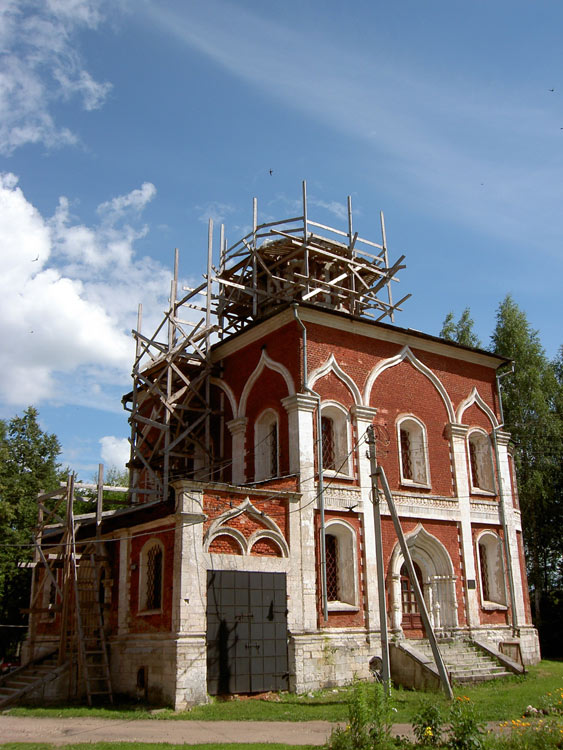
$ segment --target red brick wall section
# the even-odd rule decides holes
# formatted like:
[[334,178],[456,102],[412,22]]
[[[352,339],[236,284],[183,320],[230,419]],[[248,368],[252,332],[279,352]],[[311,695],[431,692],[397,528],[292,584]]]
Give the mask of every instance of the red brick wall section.
[[[251,491],[248,496],[250,501],[257,510],[261,511],[276,523],[285,539],[289,543],[289,504],[287,498],[276,496],[253,495]],[[208,517],[204,523],[204,535],[214,521],[228,510],[235,509],[244,502],[245,497],[239,494],[235,495],[230,494],[226,491],[204,494],[204,511]],[[225,525],[236,529],[248,540],[253,533],[259,530],[269,529],[268,525],[260,518],[253,514],[245,512],[226,520]],[[282,556],[282,551],[274,541],[261,539],[250,549],[250,554],[265,556]],[[226,536],[222,535],[218,538],[222,541],[217,545],[217,537],[213,541],[208,551],[226,554],[241,554],[239,545],[234,542],[237,549],[231,551],[225,541]]]
[[243,552],[238,541],[231,536],[226,534],[222,534],[214,538],[209,547],[209,553],[224,554],[243,555]]
[[[174,526],[167,526],[134,535],[131,544],[131,564],[130,601],[130,632],[165,632],[171,630],[172,622],[172,602],[174,551]],[[163,604],[161,612],[149,615],[139,615],[139,590],[140,556],[143,546],[154,538],[160,540],[164,547],[163,568]]]
[[282,557],[282,552],[279,546],[273,540],[266,538],[261,538],[251,548],[250,554],[258,556],[265,556]]
[[[371,405],[378,408],[376,422],[385,426],[389,445],[381,444],[377,446],[379,459],[385,471],[391,489],[427,494],[432,493],[452,497],[454,490],[449,436],[446,429],[449,419],[443,400],[432,382],[406,361],[383,372],[376,381],[372,392]],[[420,489],[408,484],[401,485],[400,478],[399,453],[397,430],[397,420],[400,416],[411,414],[423,422],[426,428],[431,489]]]
[[266,367],[254,384],[248,398],[245,417],[247,417],[245,463],[247,481],[252,481],[255,476],[255,427],[258,417],[267,409],[271,409],[277,414],[279,435],[279,474],[283,476],[289,473],[289,434],[288,415],[280,401],[289,395],[285,380],[280,374]]
[[[232,389],[239,405],[243,389],[259,362],[264,346],[270,359],[283,364],[289,371],[294,381],[296,390],[300,390],[302,378],[301,369],[301,334],[297,324],[293,322],[230,355],[223,360],[223,379]],[[284,396],[288,395],[286,390]],[[270,371],[266,367],[266,372]]]

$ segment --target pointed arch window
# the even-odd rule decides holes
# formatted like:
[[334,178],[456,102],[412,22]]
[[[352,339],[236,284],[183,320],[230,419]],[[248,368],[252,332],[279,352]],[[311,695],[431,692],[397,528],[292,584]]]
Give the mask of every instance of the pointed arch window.
[[481,604],[484,609],[504,609],[507,605],[507,597],[504,562],[502,547],[502,541],[498,535],[491,531],[485,531],[477,538],[477,561],[479,573],[481,600]]
[[495,485],[491,442],[488,435],[484,432],[480,430],[475,430],[468,434],[468,448],[470,475],[472,492],[477,493],[495,494]]
[[321,435],[324,473],[336,474],[348,477],[352,475],[350,447],[350,421],[349,414],[345,408],[334,401],[321,405]]
[[162,543],[158,540],[153,539],[148,541],[144,546],[141,552],[140,561],[139,604],[139,611],[145,613],[162,612],[163,586],[164,558],[164,551]]
[[430,487],[430,478],[426,429],[423,423],[414,416],[409,415],[399,420],[397,424],[397,436],[399,451],[399,463],[401,483],[425,487]]
[[356,610],[358,606],[357,575],[356,533],[350,525],[341,521],[331,521],[326,525],[325,536],[326,568],[327,574],[327,595],[329,611],[337,611]]
[[279,475],[279,425],[278,414],[272,409],[267,409],[258,417],[255,427],[255,481],[261,481],[270,478],[275,477]]

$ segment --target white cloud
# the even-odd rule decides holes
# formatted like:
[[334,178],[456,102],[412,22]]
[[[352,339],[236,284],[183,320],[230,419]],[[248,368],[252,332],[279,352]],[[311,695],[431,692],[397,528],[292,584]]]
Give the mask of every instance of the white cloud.
[[57,125],[52,114],[52,104],[58,100],[81,99],[84,110],[98,109],[102,105],[111,89],[110,82],[97,82],[84,67],[80,56],[74,45],[77,32],[87,29],[95,29],[102,19],[102,0],[49,0],[41,4],[30,0],[4,0],[0,12],[0,42],[3,54],[0,59],[0,153],[9,154],[26,143],[42,143],[49,147],[77,143],[77,137],[68,129]]
[[129,461],[130,455],[130,446],[129,441],[125,438],[119,438],[115,436],[104,436],[99,441],[101,445],[101,455],[103,463],[108,467],[114,467],[120,471],[125,470],[125,464]]
[[78,403],[104,409],[120,408],[107,394],[112,387],[126,388],[134,350],[130,332],[136,321],[136,310],[140,293],[153,314],[159,314],[166,304],[170,273],[151,258],[135,258],[134,241],[148,231],[146,227],[136,228],[133,221],[157,190],[148,182],[139,189],[101,205],[101,224],[91,227],[74,223],[68,210],[69,202],[62,197],[54,217],[46,220],[26,198],[13,174],[0,175],[0,243],[3,259],[3,272],[0,276],[0,317],[3,333],[3,345],[0,351],[0,364],[3,374],[0,384],[0,396],[8,403],[19,406],[48,400],[60,403]]

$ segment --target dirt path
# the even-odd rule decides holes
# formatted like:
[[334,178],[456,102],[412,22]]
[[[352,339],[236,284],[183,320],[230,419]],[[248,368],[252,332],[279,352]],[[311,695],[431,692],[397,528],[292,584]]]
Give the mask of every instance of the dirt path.
[[[0,715],[0,743],[13,742],[43,742],[60,745],[82,742],[116,742],[120,741],[139,742],[155,742],[201,744],[213,742],[238,743],[258,742],[283,743],[289,745],[323,745],[336,725],[325,721],[297,722],[245,722],[227,721],[219,722],[160,720],[122,720],[79,718],[35,718]],[[394,734],[410,735],[410,725],[394,725]]]

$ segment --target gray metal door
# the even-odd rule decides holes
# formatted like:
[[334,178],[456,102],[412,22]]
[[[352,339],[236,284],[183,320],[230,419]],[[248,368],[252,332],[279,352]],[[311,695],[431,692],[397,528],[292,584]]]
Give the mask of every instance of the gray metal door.
[[283,690],[288,688],[287,626],[286,574],[282,573],[268,573],[225,571],[208,571],[207,582],[207,685],[209,694],[245,693]]

